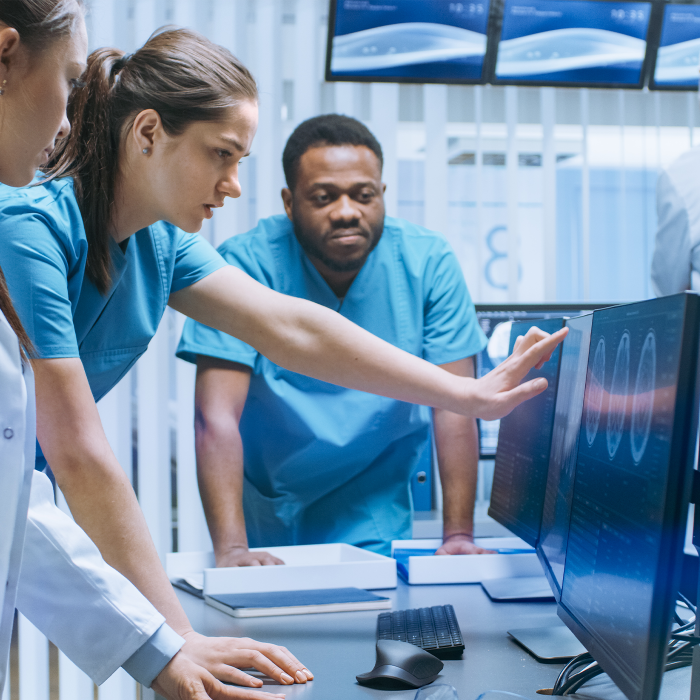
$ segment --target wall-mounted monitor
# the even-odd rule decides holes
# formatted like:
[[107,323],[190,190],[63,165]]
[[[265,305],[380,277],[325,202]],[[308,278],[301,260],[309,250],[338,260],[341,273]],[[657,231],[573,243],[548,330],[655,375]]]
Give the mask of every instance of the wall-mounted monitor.
[[700,5],[671,3],[664,6],[663,18],[660,38],[649,85],[650,89],[697,90],[700,77]]
[[594,0],[505,0],[493,83],[536,85],[642,88],[643,84],[647,43],[652,7],[652,2]]
[[329,15],[329,26],[326,62],[326,80],[333,81],[343,80],[380,82],[457,83],[483,83],[484,61],[487,49],[487,30],[489,18],[490,0],[476,0],[461,2],[444,0],[332,0]]

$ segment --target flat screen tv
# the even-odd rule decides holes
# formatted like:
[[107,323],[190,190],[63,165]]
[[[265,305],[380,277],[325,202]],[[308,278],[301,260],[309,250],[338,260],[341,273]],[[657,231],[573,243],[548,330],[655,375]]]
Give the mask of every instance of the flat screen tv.
[[505,0],[493,82],[509,84],[639,88],[643,87],[647,43],[652,7],[652,2],[594,0]]
[[327,55],[326,60],[326,81],[412,82],[425,83],[483,83],[484,61],[487,51],[487,30],[489,22],[490,0],[475,0],[471,2],[458,2],[442,0],[332,0],[330,5]]
[[649,85],[650,89],[697,90],[700,76],[700,5],[671,3],[664,6],[664,10],[658,49],[655,54],[653,68]]

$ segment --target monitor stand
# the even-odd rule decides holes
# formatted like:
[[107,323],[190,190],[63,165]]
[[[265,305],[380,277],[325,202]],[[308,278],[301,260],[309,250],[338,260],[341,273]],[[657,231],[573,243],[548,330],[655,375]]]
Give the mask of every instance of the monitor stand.
[[517,643],[542,663],[560,663],[567,662],[572,658],[586,652],[585,648],[576,638],[563,623],[555,623],[551,626],[535,628],[508,630],[508,635]]
[[554,598],[547,580],[544,576],[534,576],[532,577],[520,577],[493,579],[482,581],[481,585],[491,600],[495,602],[554,602]]

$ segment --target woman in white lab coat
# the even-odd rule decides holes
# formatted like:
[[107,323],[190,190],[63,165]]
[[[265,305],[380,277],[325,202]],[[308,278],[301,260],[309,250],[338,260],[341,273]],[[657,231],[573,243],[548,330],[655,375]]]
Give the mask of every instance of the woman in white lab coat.
[[[180,650],[185,641],[166,624],[164,618],[128,580],[105,563],[94,544],[76,524],[53,504],[53,488],[45,475],[35,471],[35,416],[33,371],[28,360],[32,347],[13,307],[4,278],[0,270],[0,695],[4,687],[15,606],[99,685],[122,665],[132,676],[170,700],[204,700],[208,698],[255,699],[282,697],[224,685]],[[81,0],[4,0],[0,5],[0,182],[17,187],[30,183],[36,169],[46,161],[56,139],[66,136],[70,128],[66,116],[67,99],[85,67],[87,45]],[[261,663],[255,658],[256,650],[241,650],[241,666],[255,666],[288,683],[281,670],[266,657]],[[254,688],[262,682],[232,667],[230,673],[234,682]],[[287,650],[267,645],[277,658]],[[289,663],[301,669],[301,664],[289,654]],[[0,230],[0,236],[13,235],[11,230]]]

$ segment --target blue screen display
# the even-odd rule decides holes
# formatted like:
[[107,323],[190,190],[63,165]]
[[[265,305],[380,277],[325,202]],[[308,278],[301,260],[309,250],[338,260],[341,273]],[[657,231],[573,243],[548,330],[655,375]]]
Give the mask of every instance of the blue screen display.
[[338,0],[330,60],[330,71],[333,76],[357,76],[438,80],[480,80],[487,41],[486,35],[489,11],[489,0],[475,0],[471,2],[455,2],[447,0]]
[[654,82],[658,85],[678,87],[698,87],[700,56],[700,6],[690,5],[670,4],[665,7],[661,36],[654,74]]
[[567,320],[569,332],[562,345],[561,359],[548,472],[538,550],[545,563],[545,570],[556,599],[560,597],[563,581],[569,525],[583,403],[593,315],[589,315]]
[[646,50],[646,39],[651,9],[650,2],[610,2],[595,0],[536,0],[530,3],[519,0],[505,0],[502,32],[498,50],[496,73],[498,79],[540,83],[607,84],[636,85],[641,83],[641,73]]
[[[649,652],[652,612],[656,596],[675,595],[658,587],[658,575],[668,576],[661,566],[662,542],[667,535],[664,522],[667,489],[673,488],[669,475],[681,469],[670,460],[676,408],[681,350],[690,339],[683,338],[685,305],[684,294],[596,312],[593,319],[566,560],[561,601],[593,639],[599,650],[596,658],[611,675],[615,668],[635,686],[644,675]],[[684,525],[679,528],[677,544],[681,547]]]
[[[541,369],[532,369],[525,377],[524,382],[540,377],[546,378],[549,384],[544,392],[517,407],[508,415],[501,420],[495,463],[489,515],[533,547],[539,537],[549,462],[559,366],[560,345]],[[511,354],[517,337],[524,335],[533,325],[548,333],[553,333],[561,329],[564,323],[562,318],[514,323],[510,335],[509,354]]]

